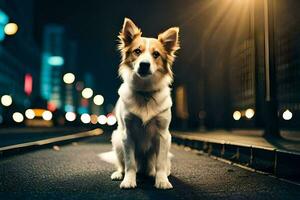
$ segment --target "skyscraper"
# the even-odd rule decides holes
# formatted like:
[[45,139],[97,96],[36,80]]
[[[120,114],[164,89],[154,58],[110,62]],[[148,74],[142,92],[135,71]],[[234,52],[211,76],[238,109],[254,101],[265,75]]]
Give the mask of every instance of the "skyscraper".
[[54,110],[57,108],[59,109],[63,106],[62,83],[61,79],[62,77],[62,72],[64,64],[64,53],[65,31],[63,27],[58,25],[47,25],[44,30],[43,39],[43,45],[41,77],[41,85],[40,89],[42,97],[48,101],[48,106]]

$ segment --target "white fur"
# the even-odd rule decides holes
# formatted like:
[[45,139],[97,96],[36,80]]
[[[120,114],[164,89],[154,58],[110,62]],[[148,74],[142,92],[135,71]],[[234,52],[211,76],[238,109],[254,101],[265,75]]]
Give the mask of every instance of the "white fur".
[[[171,142],[171,135],[169,132],[169,126],[171,119],[171,109],[172,103],[169,86],[172,81],[172,74],[170,71],[162,72],[163,68],[170,69],[175,57],[175,51],[179,49],[178,38],[179,29],[175,27],[167,30],[158,36],[158,39],[152,38],[141,37],[141,32],[130,19],[125,18],[122,31],[119,36],[120,42],[119,48],[122,54],[122,62],[120,66],[119,73],[123,79],[123,83],[118,91],[119,97],[116,107],[116,114],[118,122],[118,126],[112,135],[112,144],[116,159],[116,164],[117,170],[111,175],[111,179],[116,180],[122,180],[120,188],[134,188],[137,186],[136,181],[136,176],[137,172],[144,172],[150,176],[155,177],[155,187],[162,189],[168,189],[173,187],[168,179],[170,172],[171,165],[169,153]],[[127,53],[133,50],[128,49],[135,37],[139,37],[141,44],[146,45],[141,53],[131,52],[136,57],[128,63],[127,57]],[[164,51],[164,62],[158,62],[157,57],[153,55],[153,47],[160,43]],[[138,74],[141,62],[146,62],[150,64],[150,69],[148,74],[144,77]],[[109,154],[102,156],[106,158]],[[167,66],[159,66],[163,64]]]
[[[114,172],[111,177],[114,180],[121,180],[125,172],[124,178],[120,185],[121,188],[132,188],[136,187],[136,175],[137,171],[145,172],[150,176],[155,177],[155,187],[162,189],[168,189],[173,187],[168,179],[171,165],[170,160],[169,151],[171,143],[171,136],[168,129],[171,119],[171,111],[172,101],[170,95],[170,87],[169,89],[170,78],[164,78],[154,85],[151,79],[144,87],[146,92],[148,88],[156,89],[149,99],[144,99],[143,95],[136,93],[134,81],[131,77],[123,77],[124,82],[121,86],[118,92],[120,96],[116,106],[116,114],[118,121],[118,128],[113,132],[112,139],[113,149],[117,158],[116,166],[118,170]],[[129,76],[129,72],[122,75]],[[129,83],[124,80],[130,80]]]

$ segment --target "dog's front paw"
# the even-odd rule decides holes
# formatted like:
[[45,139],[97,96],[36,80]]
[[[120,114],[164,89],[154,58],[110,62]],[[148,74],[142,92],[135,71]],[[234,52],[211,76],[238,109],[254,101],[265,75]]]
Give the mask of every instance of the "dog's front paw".
[[131,179],[125,179],[121,182],[120,187],[120,188],[124,189],[128,189],[135,188],[137,186],[136,181],[137,180]]
[[112,173],[111,178],[113,180],[122,180],[123,178],[123,174],[119,171],[114,171],[116,172]]
[[159,189],[172,189],[173,187],[171,183],[167,180],[168,181],[156,181],[155,183],[155,187]]

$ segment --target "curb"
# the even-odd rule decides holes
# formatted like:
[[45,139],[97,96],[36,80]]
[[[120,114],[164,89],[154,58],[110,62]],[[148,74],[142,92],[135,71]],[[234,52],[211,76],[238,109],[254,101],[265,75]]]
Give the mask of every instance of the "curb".
[[57,137],[41,140],[13,145],[8,146],[0,148],[0,159],[6,157],[18,154],[20,154],[35,150],[52,147],[54,145],[61,145],[65,144],[89,137],[97,136],[102,134],[103,130],[99,128],[88,131],[80,132],[75,134],[65,135],[66,136]]
[[202,151],[208,154],[214,156],[248,167],[252,168],[255,170],[263,172],[274,175],[277,177],[282,178],[296,182],[300,183],[300,153],[276,149],[277,148],[268,148],[259,146],[251,145],[246,145],[241,143],[224,141],[222,140],[205,139],[201,139],[193,137],[185,136],[178,134],[172,133],[172,142],[173,142],[179,145],[183,145],[194,149]]

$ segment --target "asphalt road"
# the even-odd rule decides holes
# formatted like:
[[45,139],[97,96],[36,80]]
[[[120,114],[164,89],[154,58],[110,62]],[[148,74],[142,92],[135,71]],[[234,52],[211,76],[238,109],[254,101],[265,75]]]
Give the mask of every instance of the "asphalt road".
[[75,133],[79,131],[84,131],[89,129],[85,128],[76,128],[66,127],[56,128],[58,127],[53,128],[49,128],[45,127],[46,128],[12,128],[0,129],[0,147],[4,147],[7,146],[12,145],[29,142],[40,140],[67,135]]
[[201,199],[298,199],[300,196],[300,186],[285,182],[272,177],[248,171],[191,151],[186,151],[181,147],[173,146],[172,151],[175,156],[172,163],[172,173],[170,180],[175,189],[164,191],[153,188],[154,183],[153,179],[142,177],[138,177],[138,188],[133,190],[121,190],[119,187],[120,181],[110,181],[110,176],[114,169],[112,165],[106,163],[99,159],[98,154],[111,150],[108,134],[105,134],[96,138],[91,138],[78,143],[62,146],[59,151],[48,149],[41,150],[11,157],[0,160],[0,199],[110,199]]

